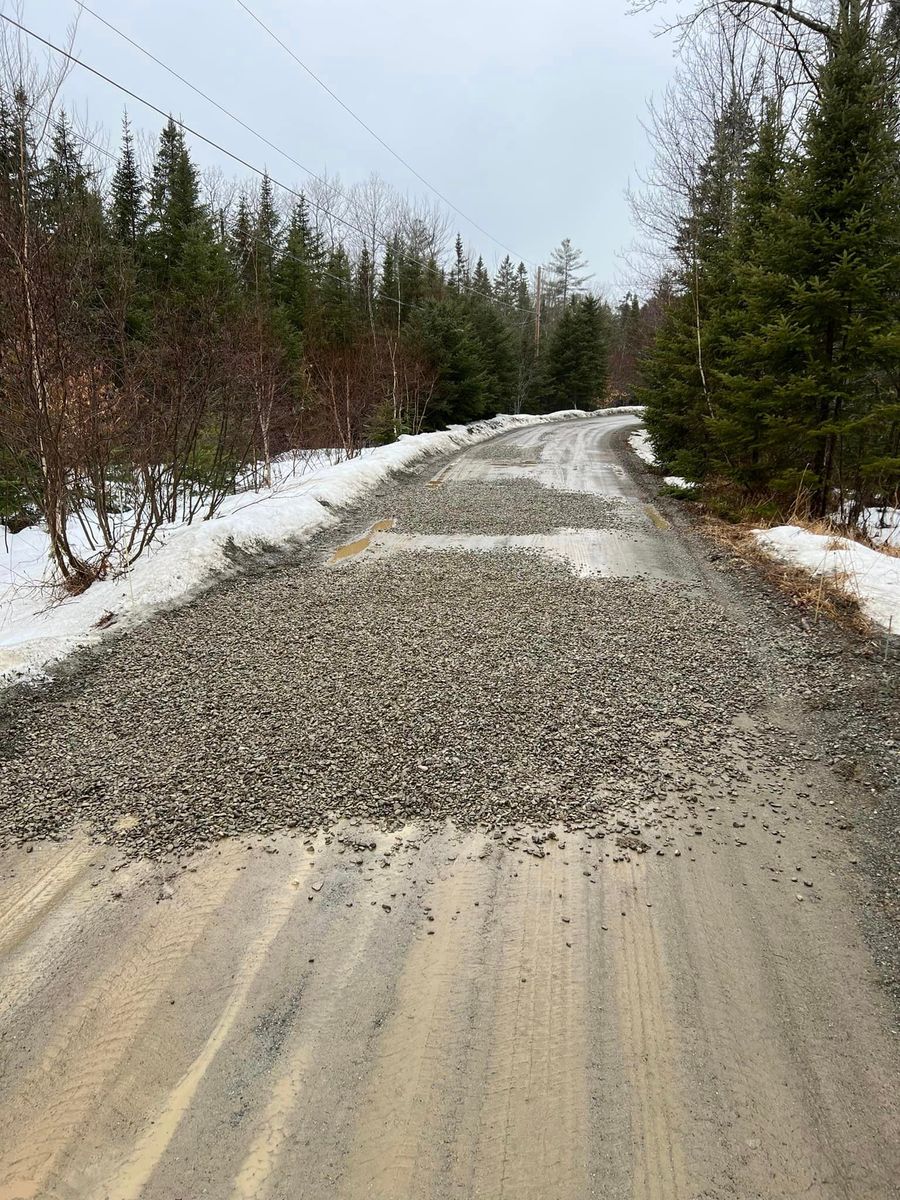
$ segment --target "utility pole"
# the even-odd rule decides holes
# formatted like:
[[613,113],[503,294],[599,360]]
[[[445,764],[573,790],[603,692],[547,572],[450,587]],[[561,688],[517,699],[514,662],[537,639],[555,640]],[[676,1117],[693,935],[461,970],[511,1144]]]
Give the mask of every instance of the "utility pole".
[[535,356],[539,354],[541,323],[541,312],[542,294],[541,290],[542,278],[542,268],[539,264],[536,270],[535,301]]

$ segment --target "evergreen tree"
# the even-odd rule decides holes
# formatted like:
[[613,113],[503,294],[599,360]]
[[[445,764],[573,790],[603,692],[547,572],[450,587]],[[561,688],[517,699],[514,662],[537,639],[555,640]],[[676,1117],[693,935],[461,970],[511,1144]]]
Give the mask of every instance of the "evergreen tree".
[[524,263],[520,262],[516,272],[516,303],[520,312],[524,312],[531,308],[531,293],[528,281],[528,274],[526,269]]
[[254,239],[253,219],[246,195],[242,191],[238,198],[235,214],[228,233],[228,245],[236,273],[244,290],[249,294],[255,290],[255,260],[253,243]]
[[55,230],[74,221],[92,223],[95,236],[102,211],[102,203],[94,187],[94,172],[85,165],[67,115],[63,110],[53,123],[50,150],[38,179],[38,198],[41,220],[47,229]]
[[770,339],[774,323],[780,323],[790,287],[788,276],[778,268],[776,259],[784,260],[785,208],[787,173],[784,132],[778,103],[770,101],[760,124],[757,144],[749,158],[737,202],[732,240],[734,269],[733,286],[722,302],[720,359],[717,372],[717,414],[709,421],[709,431],[716,447],[719,469],[752,493],[767,488],[772,478],[803,454],[797,439],[803,435],[777,400],[778,380],[773,372],[781,353]]
[[715,470],[718,460],[707,423],[716,418],[719,399],[717,365],[723,352],[722,312],[732,294],[735,268],[733,233],[736,206],[754,133],[745,100],[733,96],[716,123],[710,149],[691,194],[689,211],[682,223],[676,250],[681,263],[679,296],[670,306],[663,325],[643,365],[638,398],[647,405],[646,423],[660,460],[688,479],[700,479]]
[[119,243],[133,250],[136,246],[144,221],[145,186],[137,162],[129,120],[126,113],[123,120],[121,153],[111,183],[110,224],[113,235]]
[[439,429],[452,422],[472,421],[488,415],[489,383],[478,339],[469,319],[464,298],[453,296],[441,303],[431,303],[416,313],[414,328],[417,345],[435,370],[437,378],[434,393],[428,411],[427,428]]
[[145,227],[145,239],[148,260],[157,285],[170,286],[183,293],[199,296],[210,281],[210,274],[223,278],[224,259],[219,256],[214,240],[208,212],[200,197],[199,178],[186,146],[183,132],[170,117],[161,134],[152,173]]
[[276,264],[279,260],[282,236],[281,219],[275,201],[271,178],[265,172],[261,183],[253,230],[252,251],[254,259],[254,274],[256,287],[265,298],[271,297],[274,288]]
[[469,271],[468,260],[465,252],[461,234],[457,233],[454,250],[455,256],[454,264],[450,273],[450,287],[460,294],[468,290],[469,278]]
[[749,260],[738,275],[747,295],[745,327],[734,335],[728,382],[731,398],[718,432],[730,451],[729,473],[748,489],[771,491],[786,508],[802,486],[812,492],[812,512],[824,516],[849,487],[860,505],[867,490],[897,487],[900,468],[895,430],[900,412],[895,384],[900,357],[896,279],[900,270],[900,201],[895,120],[884,59],[856,5],[845,4],[833,51],[819,81],[819,101],[809,116],[798,166],[780,182],[772,134],[764,131],[746,195],[748,233],[738,248]]
[[564,238],[560,245],[551,252],[550,261],[546,270],[546,298],[548,303],[565,306],[571,297],[582,294],[586,289],[587,283],[592,276],[587,270],[587,262],[582,252],[574,246],[569,238]]
[[377,304],[378,312],[381,322],[389,328],[396,329],[402,320],[402,307],[400,303],[400,282],[398,265],[399,247],[396,239],[385,248],[378,289]]
[[490,279],[482,258],[479,254],[472,280],[472,289],[474,293],[486,299],[490,299],[491,295],[491,284]]
[[509,255],[507,254],[502,261],[495,276],[493,288],[493,294],[500,303],[514,307],[517,302],[517,288],[516,273]]
[[317,294],[323,266],[323,252],[320,238],[310,222],[307,203],[302,194],[293,210],[278,258],[274,268],[273,291],[276,305],[291,333],[295,352],[299,347],[299,341],[317,322]]
[[542,357],[534,406],[537,412],[552,412],[570,408],[592,409],[599,406],[605,393],[607,369],[607,350],[602,309],[596,298],[589,295],[571,299],[551,331],[546,352]]
[[360,325],[360,316],[355,297],[351,265],[344,247],[338,243],[327,259],[320,286],[321,331],[325,341],[333,345],[346,346],[350,344]]
[[[791,277],[790,306],[786,314],[794,352],[803,355],[807,364],[804,377],[785,379],[781,392],[783,403],[791,412],[801,412],[809,424],[811,454],[817,485],[813,511],[821,516],[831,507],[833,485],[844,483],[839,471],[839,454],[843,448],[857,456],[851,441],[860,430],[871,430],[898,413],[896,391],[884,402],[885,373],[895,374],[900,357],[897,290],[900,219],[897,146],[893,134],[894,115],[883,59],[856,2],[844,5],[836,46],[819,83],[819,101],[809,120],[802,163],[791,208],[788,271]],[[858,463],[859,483],[866,463]]]

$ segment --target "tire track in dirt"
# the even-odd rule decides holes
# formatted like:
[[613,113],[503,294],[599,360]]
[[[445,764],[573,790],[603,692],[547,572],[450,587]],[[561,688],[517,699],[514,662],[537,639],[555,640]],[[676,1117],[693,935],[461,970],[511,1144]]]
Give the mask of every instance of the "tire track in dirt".
[[[410,948],[397,983],[390,1019],[373,1048],[373,1062],[364,1096],[357,1108],[357,1121],[346,1166],[337,1194],[344,1200],[392,1200],[400,1196],[440,1194],[444,1166],[442,1145],[448,1122],[454,1074],[466,1067],[461,1052],[466,1042],[466,993],[473,979],[472,969],[478,955],[483,909],[475,913],[474,898],[487,892],[482,871],[461,852],[457,862],[427,893],[434,922],[427,922]],[[463,920],[453,920],[458,911]]]
[[657,936],[645,897],[646,889],[633,862],[624,874],[620,871],[607,877],[607,886],[611,891],[607,907],[613,912],[616,901],[625,916],[619,918],[619,935],[613,944],[613,967],[617,981],[618,1017],[627,1072],[631,1084],[632,1190],[633,1200],[681,1200],[689,1196],[677,1113],[680,1103],[671,1066],[675,1057],[674,1034],[671,1009],[666,994]]
[[[350,1095],[335,1094],[337,1081],[342,1079],[344,1066],[337,1048],[346,1038],[346,1029],[365,1023],[368,1016],[360,1012],[359,998],[366,995],[366,980],[372,959],[382,952],[386,917],[382,907],[387,904],[398,925],[405,915],[395,899],[404,882],[394,863],[390,869],[379,872],[360,914],[348,929],[342,921],[331,920],[321,938],[312,938],[306,949],[314,949],[316,970],[305,989],[295,1028],[271,1069],[267,1100],[260,1115],[254,1121],[249,1145],[243,1154],[230,1191],[232,1200],[262,1200],[300,1186],[297,1176],[306,1173],[284,1158],[292,1147],[305,1144],[321,1126],[324,1112],[328,1110],[334,1138],[350,1105]],[[328,1186],[323,1178],[306,1180],[314,1194]],[[293,1186],[284,1180],[294,1178]]]
[[22,1200],[49,1195],[57,1162],[78,1140],[109,1080],[115,1075],[183,961],[190,955],[231,886],[231,879],[221,875],[207,890],[203,898],[174,921],[157,907],[137,920],[124,950],[120,945],[116,957],[101,970],[84,996],[78,997],[65,1013],[58,1013],[55,1027],[34,1068],[16,1084],[19,1104],[14,1115],[15,1133],[4,1138],[6,1149],[0,1161],[0,1199]]
[[49,857],[50,861],[40,869],[36,877],[25,882],[19,875],[0,892],[0,955],[8,955],[31,936],[33,932],[41,926],[50,910],[61,906],[66,897],[84,878],[97,851],[85,840],[78,838],[61,851],[56,845],[37,851],[41,857]]
[[[752,1194],[815,1195],[826,1200],[876,1200],[897,1194],[900,1160],[891,1151],[900,1111],[891,1063],[866,1054],[862,1047],[875,1033],[870,1005],[864,997],[866,972],[849,928],[836,937],[835,932],[847,919],[838,889],[820,905],[810,890],[803,905],[765,866],[773,851],[761,832],[751,828],[745,834],[749,849],[756,843],[757,853],[725,868],[721,856],[699,856],[691,871],[671,878],[661,925],[671,959],[670,969],[679,1003],[678,1016],[685,1043],[681,1058],[683,1085],[695,1099],[690,1156],[697,1179],[719,1174],[715,1198]],[[823,863],[815,868],[818,889],[831,890]],[[832,955],[827,967],[816,950],[828,939]]]
[[586,1008],[579,957],[588,946],[575,867],[561,862],[561,851],[555,849],[542,859],[527,858],[519,867],[519,879],[508,882],[501,917],[494,935],[490,973],[492,991],[487,1072],[481,1092],[478,1138],[471,1195],[536,1199],[546,1194],[547,1181],[552,1179],[556,1197],[577,1197],[588,1195],[588,1106]]
[[95,1192],[97,1200],[139,1200],[197,1093],[210,1066],[226,1040],[258,976],[264,967],[267,954],[292,915],[298,902],[298,890],[288,881],[282,881],[281,886],[275,889],[264,911],[262,923],[238,965],[230,992],[202,1048],[170,1091],[164,1103],[143,1129],[127,1162],[115,1168]]

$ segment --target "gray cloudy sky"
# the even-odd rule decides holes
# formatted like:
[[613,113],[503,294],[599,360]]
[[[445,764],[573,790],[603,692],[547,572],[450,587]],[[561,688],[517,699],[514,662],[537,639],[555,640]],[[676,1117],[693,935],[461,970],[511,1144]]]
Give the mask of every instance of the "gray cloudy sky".
[[[540,261],[566,235],[585,250],[600,285],[617,294],[623,270],[617,256],[631,238],[624,188],[648,157],[641,123],[648,96],[661,90],[674,69],[671,41],[652,37],[654,20],[624,15],[625,0],[392,0],[247,0],[248,5],[371,126],[449,199],[520,257]],[[375,171],[411,195],[426,190],[296,65],[233,0],[90,0],[91,7],[313,170],[339,174],[346,185]],[[75,53],[287,183],[303,183],[303,174],[84,13],[79,20]],[[115,90],[76,67],[66,85],[67,102],[75,102],[80,116],[108,128],[114,142],[124,100]],[[77,9],[72,0],[24,0],[25,23],[57,42]],[[493,264],[504,251],[454,215],[466,239]],[[127,103],[135,127],[157,133],[160,121],[131,100]],[[194,147],[200,164],[219,162],[230,176],[238,169],[206,146]]]

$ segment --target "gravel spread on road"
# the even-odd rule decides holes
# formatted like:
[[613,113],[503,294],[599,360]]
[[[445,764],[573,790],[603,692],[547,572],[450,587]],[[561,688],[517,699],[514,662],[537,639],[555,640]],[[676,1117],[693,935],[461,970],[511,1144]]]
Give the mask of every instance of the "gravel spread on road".
[[565,528],[637,531],[647,526],[638,506],[617,499],[547,488],[531,481],[514,479],[497,485],[473,482],[426,486],[430,495],[423,501],[421,488],[399,489],[390,500],[391,515],[400,531],[421,534],[479,534],[496,535],[530,533],[546,533]]
[[[419,476],[384,488],[328,538],[224,583],[189,607],[174,611],[95,653],[67,681],[6,705],[0,773],[0,842],[62,834],[77,821],[136,854],[187,852],[227,835],[290,828],[312,830],[349,816],[396,827],[409,820],[484,825],[499,834],[518,824],[544,829],[556,824],[654,841],[662,851],[678,833],[697,835],[711,807],[781,804],[786,779],[804,757],[777,712],[779,688],[768,637],[726,608],[719,589],[691,582],[576,578],[564,564],[523,552],[435,552],[385,557],[366,551],[336,566],[327,564],[343,533],[349,541],[379,518],[394,517],[400,529],[526,533],[557,527],[620,528],[640,507],[516,482],[433,486]],[[685,580],[696,579],[685,548]]]

